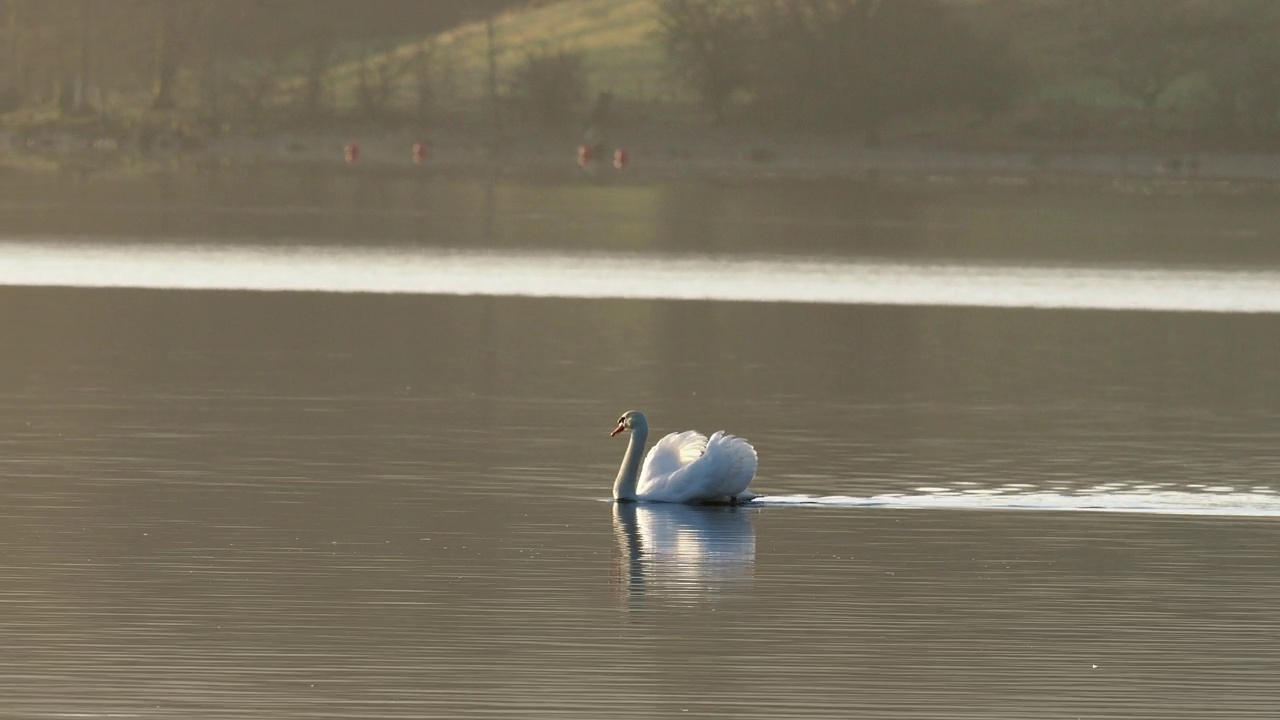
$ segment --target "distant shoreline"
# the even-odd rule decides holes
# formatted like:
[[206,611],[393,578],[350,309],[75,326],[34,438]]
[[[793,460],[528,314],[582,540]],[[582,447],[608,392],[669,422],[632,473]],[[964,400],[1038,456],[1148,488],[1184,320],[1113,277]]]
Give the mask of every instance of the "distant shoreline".
[[[720,180],[817,179],[980,184],[998,186],[1079,185],[1124,191],[1135,182],[1147,191],[1190,192],[1230,192],[1280,189],[1280,154],[1239,152],[1173,152],[1154,150],[1081,150],[1068,147],[1010,148],[991,147],[961,148],[928,143],[895,143],[871,149],[854,138],[713,128],[650,126],[613,130],[585,172],[649,179],[703,178]],[[577,162],[580,140],[574,133],[526,132],[494,141],[485,132],[434,129],[417,133],[406,131],[286,132],[258,135],[229,135],[187,143],[161,138],[147,152],[112,139],[47,130],[35,144],[21,141],[15,132],[0,132],[0,166],[23,170],[148,171],[192,165],[291,164],[412,171],[489,172],[572,175],[585,173]],[[626,148],[627,165],[621,172],[613,168],[613,148]],[[358,146],[356,162],[347,162],[344,151],[352,143]],[[416,164],[413,145],[422,142],[426,149]]]

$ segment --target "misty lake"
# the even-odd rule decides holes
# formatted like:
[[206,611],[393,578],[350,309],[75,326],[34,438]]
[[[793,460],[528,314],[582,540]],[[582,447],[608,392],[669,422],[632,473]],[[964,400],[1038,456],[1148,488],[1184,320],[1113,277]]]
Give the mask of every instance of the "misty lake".
[[[0,185],[0,716],[43,718],[184,718],[658,717],[970,719],[1274,718],[1280,703],[1280,207],[1269,193],[1155,194],[811,180],[734,182],[563,174],[545,177],[256,167],[102,177],[4,171]],[[608,436],[619,413],[645,410],[655,432],[728,429],[758,448],[760,502],[737,508],[612,504],[608,493],[626,442]]]

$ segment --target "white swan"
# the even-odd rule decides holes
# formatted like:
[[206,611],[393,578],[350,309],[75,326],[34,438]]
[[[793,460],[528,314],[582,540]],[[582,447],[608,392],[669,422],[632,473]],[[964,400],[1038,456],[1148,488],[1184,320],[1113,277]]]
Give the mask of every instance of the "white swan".
[[719,431],[708,438],[695,431],[667,434],[650,450],[641,468],[641,460],[648,433],[647,419],[639,411],[628,411],[620,417],[611,437],[625,430],[631,430],[630,441],[613,487],[613,497],[619,501],[637,501],[691,503],[733,503],[746,502],[759,496],[746,490],[757,470],[757,453],[747,441]]

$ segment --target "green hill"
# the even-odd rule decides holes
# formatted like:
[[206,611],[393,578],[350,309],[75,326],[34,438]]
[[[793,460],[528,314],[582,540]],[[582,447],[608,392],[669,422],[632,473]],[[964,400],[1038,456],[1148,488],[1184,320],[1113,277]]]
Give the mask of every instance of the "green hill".
[[[281,0],[275,3],[144,4],[156,19],[172,19],[171,43],[138,28],[170,26],[136,22],[117,4],[85,4],[82,13],[34,12],[44,5],[24,5],[17,47],[36,48],[47,39],[63,60],[97,53],[84,94],[72,76],[12,72],[7,96],[0,82],[0,111],[7,101],[19,126],[42,112],[68,119],[146,118],[144,122],[176,127],[180,121],[218,133],[365,123],[386,127],[409,123],[489,129],[491,55],[507,128],[549,126],[586,115],[574,102],[610,91],[631,121],[705,120],[713,113],[730,123],[768,131],[862,132],[870,144],[886,134],[900,138],[1091,147],[1174,144],[1244,148],[1280,147],[1280,113],[1275,112],[1273,81],[1280,59],[1280,4],[1235,0],[864,0],[837,2],[723,0],[694,8],[748,9],[714,40],[732,49],[717,66],[695,50],[708,31],[691,20],[683,71],[704,80],[702,96],[675,80],[661,35],[661,0],[541,0],[484,18],[505,0],[453,4],[367,4]],[[380,19],[362,33],[334,31],[367,15]],[[519,93],[518,74],[531,68],[548,71],[523,87],[542,89]],[[96,35],[79,30],[90,15],[101,20]],[[123,59],[99,49],[141,47]],[[480,18],[428,36],[466,16]],[[157,68],[170,67],[166,82],[155,81]],[[586,96],[576,81],[580,61]]]
[[[609,90],[622,102],[663,106],[663,115],[685,115],[696,106],[694,95],[670,78],[669,65],[659,37],[659,4],[657,0],[563,0],[539,3],[497,15],[493,24],[500,95],[510,93],[509,78],[531,52],[581,52],[587,73],[589,94]],[[1024,100],[1102,107],[1131,106],[1135,104],[1108,83],[1089,76],[1078,38],[1088,5],[1057,0],[952,0],[952,5],[981,36],[1007,37],[1026,74]],[[395,76],[397,104],[411,107],[424,74],[411,67],[430,67],[425,73],[439,105],[458,117],[472,115],[484,106],[488,93],[488,35],[485,21],[474,21],[432,37],[390,45],[362,59],[353,55],[333,67],[328,76],[339,112],[356,108],[361,66],[369,77],[383,71]]]
[[[657,38],[658,16],[655,0],[574,0],[540,5],[533,8],[499,14],[493,24],[500,92],[504,92],[509,75],[532,52],[574,51],[583,53],[591,91],[610,90],[622,98],[647,102],[664,98],[674,90],[664,79],[663,51]],[[462,107],[480,105],[488,92],[488,39],[486,23],[478,20],[422,41],[410,42],[365,59],[366,70],[386,65],[403,66],[418,58],[429,65],[433,89],[442,101]],[[361,65],[360,60],[351,60],[335,67],[330,74],[339,108],[353,106]],[[412,76],[397,80],[398,95],[410,98],[416,90]]]

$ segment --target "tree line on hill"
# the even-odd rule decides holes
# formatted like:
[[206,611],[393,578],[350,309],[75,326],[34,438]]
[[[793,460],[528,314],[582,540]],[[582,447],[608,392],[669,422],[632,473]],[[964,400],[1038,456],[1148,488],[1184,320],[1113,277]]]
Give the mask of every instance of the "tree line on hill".
[[[968,112],[980,123],[1020,109],[1023,130],[1060,140],[1084,140],[1120,130],[1150,136],[1177,136],[1199,143],[1280,146],[1280,4],[1269,0],[987,0],[986,6],[934,0],[660,0],[662,39],[677,76],[698,95],[711,118],[723,123],[732,112],[753,120],[806,128],[850,130],[863,133],[872,144],[892,121],[931,113]],[[980,11],[1015,18],[1039,14],[1041,27],[1055,23],[1065,48],[1041,49],[1010,33],[1017,22],[976,24],[970,20]],[[1046,70],[1039,54],[1056,54],[1068,69]],[[1078,88],[1092,86],[1106,101],[1081,97]],[[1060,91],[1074,81],[1077,94]]]
[[[1268,0],[653,0],[670,76],[699,102],[709,121],[781,128],[859,133],[871,144],[911,119],[949,117],[1001,133],[1072,143],[1110,137],[1170,138],[1203,145],[1280,148],[1280,3]],[[0,111],[53,106],[65,117],[101,113],[115,94],[119,105],[145,105],[164,112],[178,106],[216,128],[229,118],[254,124],[268,112],[281,116],[281,88],[288,86],[286,122],[303,123],[335,114],[332,69],[341,62],[355,69],[348,97],[361,120],[424,119],[440,104],[441,67],[429,55],[381,55],[409,38],[421,38],[531,0],[110,0],[0,0]],[[524,54],[524,62],[497,78],[490,43],[490,71],[481,95],[525,121],[564,124],[583,117],[592,70],[586,54],[545,44]],[[413,89],[417,109],[405,112],[406,89]]]
[[[0,112],[26,107],[55,106],[64,116],[87,115],[100,111],[112,92],[131,96],[121,104],[136,105],[132,97],[145,93],[151,110],[173,110],[186,95],[202,105],[227,98],[252,115],[276,86],[287,77],[301,78],[298,110],[319,113],[324,105],[325,75],[346,48],[358,47],[367,52],[408,37],[429,35],[516,4],[515,0],[255,0],[0,0]],[[194,79],[195,92],[178,93],[182,79]],[[377,95],[376,80],[368,78],[367,92]]]

